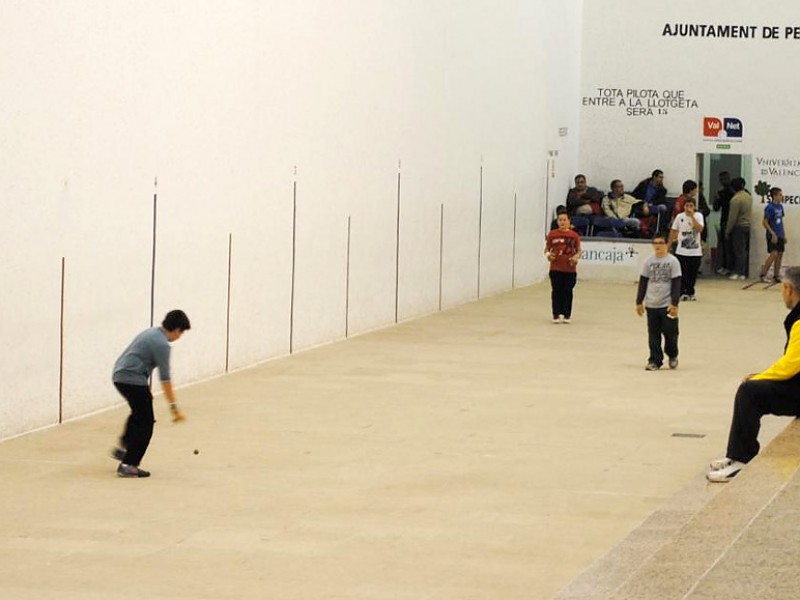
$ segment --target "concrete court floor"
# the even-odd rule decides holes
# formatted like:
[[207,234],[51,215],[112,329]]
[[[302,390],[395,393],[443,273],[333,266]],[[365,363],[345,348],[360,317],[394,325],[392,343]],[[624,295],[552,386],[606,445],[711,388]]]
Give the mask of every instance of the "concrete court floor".
[[[742,291],[735,281],[700,280],[698,302],[681,305],[680,368],[645,373],[645,322],[633,313],[634,284],[578,283],[573,324],[553,325],[549,319],[549,283],[535,285],[180,389],[178,395],[189,421],[171,425],[162,398],[156,398],[158,425],[144,465],[154,473],[146,480],[118,480],[108,452],[128,411],[123,407],[0,443],[0,598],[12,600],[399,599],[549,599],[593,561],[603,555],[724,450],[734,391],[742,375],[765,367],[782,352],[784,310],[777,289]],[[773,418],[763,432],[773,436],[787,421]],[[673,433],[702,434],[703,438],[673,437]],[[191,331],[174,349],[191,344]]]

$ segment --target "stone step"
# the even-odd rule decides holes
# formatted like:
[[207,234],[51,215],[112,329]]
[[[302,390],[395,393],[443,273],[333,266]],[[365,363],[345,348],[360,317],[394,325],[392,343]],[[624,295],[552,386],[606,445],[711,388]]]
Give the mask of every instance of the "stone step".
[[796,567],[800,558],[800,472],[800,421],[792,420],[734,480],[726,484],[708,484],[703,472],[675,495],[616,547],[576,578],[556,596],[556,600],[637,599],[667,600],[674,598],[797,598],[800,594],[800,575]]

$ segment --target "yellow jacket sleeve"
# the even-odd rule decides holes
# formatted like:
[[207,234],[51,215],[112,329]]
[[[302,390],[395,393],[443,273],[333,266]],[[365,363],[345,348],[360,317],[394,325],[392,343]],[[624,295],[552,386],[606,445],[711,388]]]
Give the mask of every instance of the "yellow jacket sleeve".
[[794,323],[791,329],[789,339],[786,350],[782,357],[766,370],[752,377],[751,380],[787,380],[800,373],[800,320]]

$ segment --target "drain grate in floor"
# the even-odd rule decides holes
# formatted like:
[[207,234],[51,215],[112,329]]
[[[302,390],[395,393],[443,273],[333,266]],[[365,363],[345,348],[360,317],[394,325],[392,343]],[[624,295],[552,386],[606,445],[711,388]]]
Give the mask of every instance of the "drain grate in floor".
[[705,434],[676,432],[671,434],[672,437],[687,438],[695,438],[699,439],[703,438],[707,435]]

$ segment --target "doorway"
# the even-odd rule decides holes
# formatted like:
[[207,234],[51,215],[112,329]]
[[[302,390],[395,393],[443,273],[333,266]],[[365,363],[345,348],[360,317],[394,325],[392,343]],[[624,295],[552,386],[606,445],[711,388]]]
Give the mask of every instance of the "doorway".
[[[698,180],[709,207],[713,209],[717,195],[722,187],[719,181],[719,173],[728,172],[731,179],[741,177],[745,179],[747,188],[751,189],[752,155],[728,154],[697,153],[697,166]],[[720,239],[721,210],[712,210],[708,217],[706,227],[706,241],[709,251],[704,256],[701,272],[710,274],[719,273],[726,273],[725,267],[730,267],[729,259],[724,259],[724,249],[717,247]],[[727,246],[728,256],[732,250]]]

